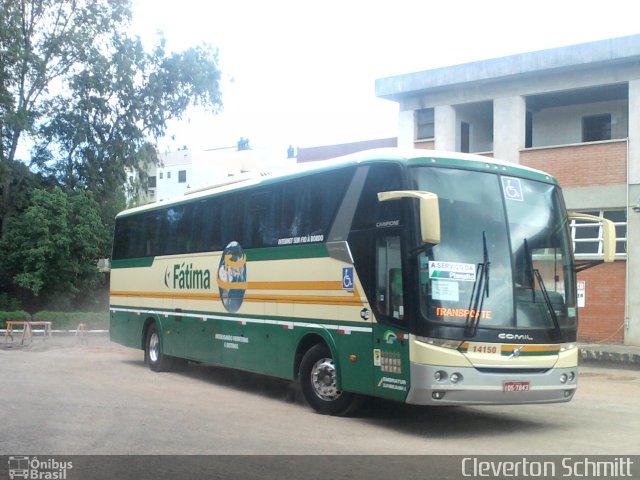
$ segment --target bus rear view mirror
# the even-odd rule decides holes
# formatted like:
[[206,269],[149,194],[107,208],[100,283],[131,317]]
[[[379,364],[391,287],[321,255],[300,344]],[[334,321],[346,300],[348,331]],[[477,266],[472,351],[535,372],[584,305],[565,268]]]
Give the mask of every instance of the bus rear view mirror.
[[429,192],[405,190],[406,191],[400,191],[378,192],[378,201],[386,201],[404,198],[415,198],[419,199],[420,205],[420,223],[421,239],[423,243],[436,245],[440,243],[440,220],[438,196],[434,193]]
[[607,219],[600,217],[577,212],[570,212],[568,215],[569,220],[585,221],[599,223],[602,225],[603,251],[605,264],[615,261],[616,245],[616,232],[614,223]]

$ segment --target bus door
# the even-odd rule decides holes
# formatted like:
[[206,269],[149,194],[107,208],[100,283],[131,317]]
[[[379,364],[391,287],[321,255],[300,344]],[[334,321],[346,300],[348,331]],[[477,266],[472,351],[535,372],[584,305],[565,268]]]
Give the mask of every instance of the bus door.
[[405,301],[404,288],[403,250],[401,237],[398,232],[383,232],[376,237],[374,258],[375,266],[374,292],[372,292],[372,305],[375,321],[373,325],[374,380],[373,390],[375,395],[400,400],[404,400],[408,391],[410,378],[409,373],[408,311]]
[[371,344],[372,354],[372,373],[370,377],[370,390],[374,395],[401,400],[405,398],[409,386],[408,331],[409,322],[404,293],[403,245],[406,228],[407,209],[410,205],[409,200],[403,199],[380,202],[378,196],[379,192],[402,191],[404,186],[401,167],[392,163],[382,163],[369,166],[354,215],[348,240],[358,273],[371,307],[373,315]]

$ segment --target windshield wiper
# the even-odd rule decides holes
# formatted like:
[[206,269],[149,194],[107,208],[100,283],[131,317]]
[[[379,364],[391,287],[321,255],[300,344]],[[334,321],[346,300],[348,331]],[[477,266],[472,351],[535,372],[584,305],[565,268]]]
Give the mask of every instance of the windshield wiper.
[[547,290],[542,277],[538,269],[534,269],[533,271],[536,278],[540,286],[543,296],[546,305],[554,325],[556,333],[560,331],[560,324]]
[[534,268],[533,263],[532,253],[529,247],[527,239],[524,239],[524,245],[527,267],[527,276],[532,292],[532,301],[535,305],[535,280],[537,280],[541,290],[544,301],[554,326],[556,332],[560,332],[560,326],[558,318],[550,298],[541,274],[538,269]]
[[485,230],[482,234],[483,244],[483,262],[477,264],[477,275],[473,285],[466,321],[465,336],[472,337],[476,336],[483,307],[484,299],[489,297],[489,269],[490,265]]
[[527,269],[526,274],[527,280],[532,291],[532,303],[535,303],[535,290],[534,269],[533,265],[532,254],[529,248],[527,239],[525,237],[524,242],[525,255],[526,267]]

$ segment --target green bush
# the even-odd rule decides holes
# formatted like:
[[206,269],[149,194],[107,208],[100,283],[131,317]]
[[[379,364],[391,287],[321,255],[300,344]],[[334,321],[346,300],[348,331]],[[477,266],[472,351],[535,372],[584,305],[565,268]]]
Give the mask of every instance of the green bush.
[[17,311],[21,309],[20,301],[6,292],[2,292],[0,295],[0,311],[13,312]]
[[6,321],[27,321],[31,320],[30,315],[24,311],[19,310],[17,311],[0,311],[0,328],[6,328]]
[[80,323],[86,323],[89,330],[96,329],[106,330],[109,326],[109,312],[66,312],[42,311],[33,315],[33,321],[48,321],[52,322],[52,330],[75,330]]

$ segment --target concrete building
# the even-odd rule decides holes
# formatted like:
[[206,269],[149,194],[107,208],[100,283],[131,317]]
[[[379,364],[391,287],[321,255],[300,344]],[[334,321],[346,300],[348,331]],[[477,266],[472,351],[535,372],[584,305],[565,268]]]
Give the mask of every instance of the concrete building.
[[174,152],[168,152],[160,155],[160,164],[155,167],[156,172],[155,183],[156,187],[155,192],[155,200],[158,201],[166,200],[183,195],[190,188],[190,184],[193,183],[193,169],[194,153],[187,149]]
[[[296,164],[296,158],[274,153],[265,149],[249,147],[247,142],[246,148],[231,147],[215,148],[201,151],[181,150],[174,152],[160,153],[160,165],[150,165],[147,173],[149,177],[149,189],[141,195],[141,203],[146,203],[171,199],[181,196],[191,190],[222,182],[231,176],[253,173],[270,172]],[[134,181],[134,177],[131,173],[130,182]]]
[[[616,221],[617,229],[617,254],[615,263],[601,265],[578,274],[579,285],[583,287],[584,307],[580,309],[580,335],[581,340],[640,345],[640,205],[640,58],[640,35],[630,36],[482,61],[380,79],[376,81],[376,96],[400,103],[398,146],[478,153],[544,170],[556,176],[561,183],[568,209],[594,213]],[[598,227],[572,223],[572,230],[577,260],[592,260],[602,258],[601,232]]]

